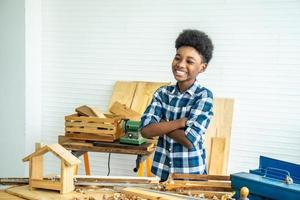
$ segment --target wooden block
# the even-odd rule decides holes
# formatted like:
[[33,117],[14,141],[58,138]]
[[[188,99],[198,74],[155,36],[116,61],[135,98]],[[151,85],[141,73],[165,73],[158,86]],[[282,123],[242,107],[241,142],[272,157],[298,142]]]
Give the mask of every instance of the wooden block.
[[106,118],[104,114],[100,112],[100,110],[99,109],[95,107],[91,107],[84,105],[79,107],[78,106],[75,110],[78,114],[78,115],[91,117],[95,117]]
[[78,107],[74,110],[80,115],[85,116],[89,116],[96,117],[96,116],[92,110],[90,109],[91,108],[85,105],[82,106]]
[[218,175],[218,174],[222,174],[224,170],[223,171],[224,166],[225,158],[224,160],[225,152],[225,147],[226,139],[224,138],[218,138],[214,137],[213,139],[212,137],[211,155],[209,163],[210,168],[209,169],[209,174]]
[[119,103],[121,102],[115,101],[117,102],[114,102],[112,106],[111,106],[109,111],[114,114],[116,115],[120,115],[125,117],[126,118],[133,120],[138,120],[136,121],[140,120],[141,115],[135,111],[131,109],[124,104]]

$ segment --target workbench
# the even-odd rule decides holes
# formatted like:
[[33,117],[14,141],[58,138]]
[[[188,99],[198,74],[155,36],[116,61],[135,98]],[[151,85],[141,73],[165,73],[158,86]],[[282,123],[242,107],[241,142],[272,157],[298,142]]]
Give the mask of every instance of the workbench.
[[137,172],[139,176],[144,176],[144,161],[146,161],[146,176],[150,177],[151,175],[150,168],[151,170],[151,159],[148,157],[154,152],[155,148],[155,141],[149,140],[145,143],[141,145],[137,145],[121,144],[118,140],[112,143],[108,142],[103,142],[83,141],[71,139],[66,136],[58,136],[58,142],[64,147],[69,150],[71,150],[74,155],[78,157],[82,155],[84,156],[85,171],[86,175],[90,175],[90,170],[88,156],[88,152],[114,153],[122,154],[137,155],[136,164],[134,171]]

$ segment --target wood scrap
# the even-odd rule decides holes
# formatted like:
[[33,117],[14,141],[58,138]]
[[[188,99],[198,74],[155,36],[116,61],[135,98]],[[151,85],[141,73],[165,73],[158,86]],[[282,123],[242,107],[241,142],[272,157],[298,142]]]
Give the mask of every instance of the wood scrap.
[[133,120],[140,120],[141,115],[137,112],[128,107],[124,104],[121,104],[121,103],[117,101],[113,103],[109,110],[112,113],[116,115],[120,115],[125,117],[126,118]]
[[90,107],[86,105],[85,105],[78,107],[74,110],[78,113],[78,115],[82,116],[95,117],[106,118],[104,114],[100,112],[100,110],[95,107]]

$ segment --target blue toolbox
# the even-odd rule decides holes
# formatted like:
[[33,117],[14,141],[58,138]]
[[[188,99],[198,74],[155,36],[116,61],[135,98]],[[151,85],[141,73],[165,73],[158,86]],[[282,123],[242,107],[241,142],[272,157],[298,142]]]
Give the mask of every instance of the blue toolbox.
[[238,193],[240,188],[247,186],[250,192],[249,199],[252,200],[278,199],[283,200],[300,200],[300,165],[295,164],[262,156],[260,156],[259,163],[259,168],[254,170],[250,170],[250,173],[243,172],[231,174],[231,184],[233,189]]

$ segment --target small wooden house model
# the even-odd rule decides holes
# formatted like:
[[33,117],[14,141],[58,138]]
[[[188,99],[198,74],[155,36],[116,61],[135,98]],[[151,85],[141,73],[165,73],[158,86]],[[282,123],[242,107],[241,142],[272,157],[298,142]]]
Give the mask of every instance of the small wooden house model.
[[[29,185],[30,189],[37,188],[47,189],[60,191],[61,194],[73,191],[74,189],[74,181],[73,179],[75,167],[80,163],[80,160],[59,144],[52,144],[50,145],[46,145],[39,149],[34,152],[23,159],[23,162],[29,161]],[[61,160],[61,172],[59,180],[50,180],[44,179],[43,174],[43,155],[48,152],[52,153]]]

